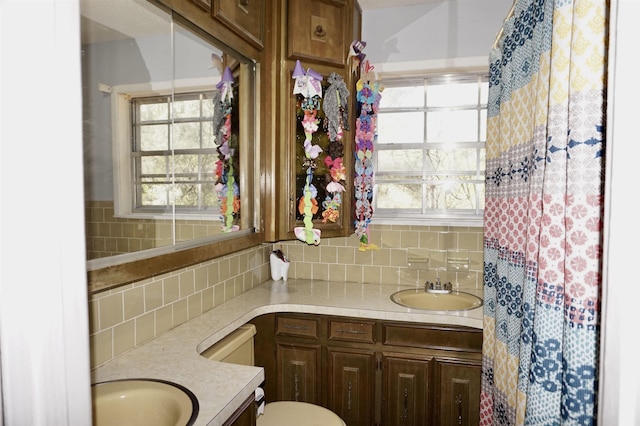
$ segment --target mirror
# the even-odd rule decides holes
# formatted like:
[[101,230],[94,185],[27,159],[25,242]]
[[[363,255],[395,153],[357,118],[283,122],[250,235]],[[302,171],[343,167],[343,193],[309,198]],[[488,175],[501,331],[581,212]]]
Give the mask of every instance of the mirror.
[[[196,28],[179,16],[146,0],[81,0],[83,120],[87,265],[90,279],[99,275],[94,288],[102,289],[144,278],[146,274],[161,273],[164,269],[195,262],[224,252],[221,248],[211,250],[209,245],[254,235],[257,231],[256,160],[255,121],[251,105],[255,100],[255,64]],[[192,250],[189,260],[174,261],[176,252]],[[143,261],[155,258],[155,265]]]

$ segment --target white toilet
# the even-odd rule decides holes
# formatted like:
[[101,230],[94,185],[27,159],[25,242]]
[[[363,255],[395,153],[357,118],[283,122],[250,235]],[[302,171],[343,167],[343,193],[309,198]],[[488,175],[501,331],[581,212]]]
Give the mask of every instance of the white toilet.
[[[266,404],[263,414],[257,417],[257,426],[346,426],[343,420],[333,412],[323,407],[303,402],[287,401],[279,401]],[[211,360],[246,365],[254,365],[254,338],[256,331],[254,324],[246,324],[235,331],[205,351],[201,355]]]

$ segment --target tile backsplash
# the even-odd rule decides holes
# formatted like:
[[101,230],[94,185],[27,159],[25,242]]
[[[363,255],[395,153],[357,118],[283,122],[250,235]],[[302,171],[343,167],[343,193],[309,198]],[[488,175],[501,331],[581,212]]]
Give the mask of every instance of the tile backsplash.
[[[115,210],[113,201],[86,201],[85,206],[85,225],[87,255],[88,259],[94,259],[159,247],[162,247],[173,244],[174,238],[179,242],[218,235],[222,232],[219,220],[183,220],[157,219],[148,219],[117,217],[114,214]],[[172,231],[175,225],[175,235]]]
[[[483,255],[483,232],[481,227],[448,227],[373,225],[370,229],[370,242],[378,248],[360,252],[358,239],[354,235],[338,238],[323,238],[319,246],[310,246],[296,240],[263,245],[186,268],[95,294],[89,298],[90,324],[91,365],[95,368],[173,328],[269,280],[269,255],[272,249],[280,248],[290,259],[289,278],[357,282],[375,284],[408,285],[424,285],[425,281],[434,281],[438,275],[443,282],[451,281],[455,289],[480,289],[482,285]],[[460,268],[459,263],[447,265],[447,256],[457,262],[469,254],[467,268]]]
[[122,354],[187,321],[269,280],[269,267],[268,260],[271,249],[271,245],[263,245],[236,253],[106,291],[91,295],[89,300],[91,363],[92,368],[99,366]]
[[[341,238],[322,239],[320,246],[311,246],[295,241],[285,241],[274,244],[274,248],[279,248],[288,256],[291,262],[289,277],[296,278],[398,285],[423,285],[427,281],[434,281],[438,276],[444,282],[451,282],[454,288],[479,289],[482,284],[483,258],[483,231],[481,227],[444,227],[383,225],[371,226],[369,241],[378,248],[364,251],[359,251],[359,241],[355,235]],[[447,267],[446,259],[451,257],[453,253],[468,253],[468,267],[461,269]]]

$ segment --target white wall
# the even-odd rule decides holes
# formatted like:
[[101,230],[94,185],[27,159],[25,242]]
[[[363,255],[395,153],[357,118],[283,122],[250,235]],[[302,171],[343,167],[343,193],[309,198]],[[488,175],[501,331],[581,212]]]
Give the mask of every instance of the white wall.
[[[434,60],[449,58],[488,57],[495,38],[512,4],[512,0],[452,0],[439,3],[427,3],[420,5],[401,7],[388,7],[363,11],[362,39],[368,43],[364,51],[372,64]],[[390,6],[395,2],[389,1]]]
[[640,158],[640,147],[638,143],[637,104],[640,93],[637,76],[637,43],[640,38],[640,0],[613,0],[612,5],[609,93],[607,144],[607,196],[604,278],[606,285],[603,303],[605,322],[603,326],[602,351],[602,378],[600,398],[600,425],[640,426],[640,365],[638,361],[638,302],[640,298],[636,264],[638,256],[634,245],[640,234],[637,229],[637,201],[629,189],[634,187],[638,179],[638,162]]

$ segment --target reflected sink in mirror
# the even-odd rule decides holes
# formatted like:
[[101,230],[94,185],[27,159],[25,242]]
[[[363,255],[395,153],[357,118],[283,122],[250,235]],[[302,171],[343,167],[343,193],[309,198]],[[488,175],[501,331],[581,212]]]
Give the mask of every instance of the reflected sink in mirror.
[[482,299],[474,295],[468,293],[457,291],[452,291],[448,293],[431,293],[426,291],[422,288],[415,288],[396,292],[391,295],[391,300],[397,304],[408,308],[435,311],[461,311],[473,309],[480,307],[483,303]]
[[180,385],[170,382],[151,379],[128,379],[103,382],[92,385],[93,426],[138,426],[144,424],[158,426],[185,426],[193,424],[198,414],[199,406],[197,399],[192,392]]

